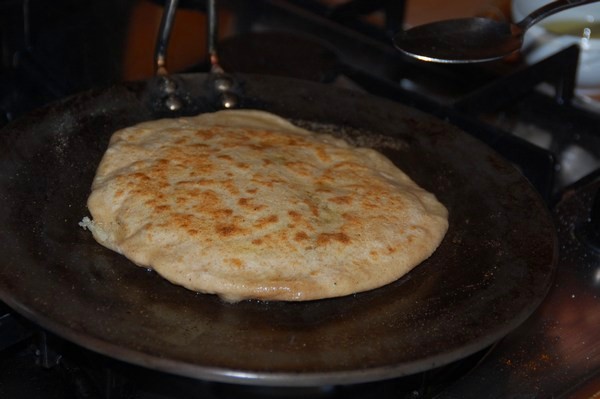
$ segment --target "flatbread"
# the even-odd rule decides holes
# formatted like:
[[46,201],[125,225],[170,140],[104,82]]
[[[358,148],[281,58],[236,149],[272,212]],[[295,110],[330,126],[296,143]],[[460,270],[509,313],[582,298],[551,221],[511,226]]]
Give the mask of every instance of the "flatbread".
[[341,139],[304,130],[273,114],[250,110],[229,110],[192,117],[145,122],[114,133],[94,179],[88,205],[93,220],[85,219],[81,225],[89,228],[99,243],[127,257],[137,265],[152,269],[173,283],[195,291],[217,294],[228,302],[249,299],[299,301],[342,296],[376,288],[397,280],[432,254],[442,240],[448,227],[447,210],[434,196],[421,188],[384,156],[373,149],[353,147]]

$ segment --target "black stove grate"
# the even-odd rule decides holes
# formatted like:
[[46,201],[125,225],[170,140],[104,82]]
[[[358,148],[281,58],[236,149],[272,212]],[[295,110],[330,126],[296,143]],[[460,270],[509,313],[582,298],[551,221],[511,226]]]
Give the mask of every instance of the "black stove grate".
[[209,399],[266,398],[289,399],[303,398],[308,399],[358,399],[369,398],[422,399],[433,398],[449,385],[473,369],[489,352],[490,348],[484,350],[452,364],[412,376],[377,382],[338,386],[296,387],[277,387],[230,384],[197,380],[163,373],[123,363],[91,352],[65,341],[14,315],[8,314],[12,325],[0,324],[0,338],[14,333],[16,324],[23,333],[19,340],[0,350],[0,397],[5,398],[52,399],[56,398],[99,399],[181,399],[196,398]]
[[[392,47],[389,26],[401,26],[404,2],[391,7],[390,2],[378,1],[367,6],[361,1],[352,1],[339,7],[329,8],[302,1],[262,0],[260,6],[244,14],[241,34],[256,31],[294,32],[319,41],[338,56],[337,72],[364,91],[415,107],[449,121],[485,142],[518,167],[549,203],[564,188],[600,166],[600,143],[598,139],[598,113],[574,101],[574,85],[577,67],[578,47],[570,47],[534,65],[528,66],[518,61],[500,62],[478,65],[454,65],[425,63],[406,58]],[[519,124],[524,122],[552,137],[548,143],[521,132]],[[386,14],[385,25],[377,29],[363,20],[364,14],[375,11]],[[589,163],[573,165],[572,148],[588,153]],[[239,1],[231,0],[226,3],[234,9],[246,10]],[[553,89],[554,93],[547,94],[547,88],[539,88],[545,84]],[[270,54],[260,54],[268,60]]]

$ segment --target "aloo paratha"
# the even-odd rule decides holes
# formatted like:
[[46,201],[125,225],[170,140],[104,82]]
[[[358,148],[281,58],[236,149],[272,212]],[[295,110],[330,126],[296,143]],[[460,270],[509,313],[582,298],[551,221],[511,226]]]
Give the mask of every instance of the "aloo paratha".
[[86,217],[82,225],[89,228],[99,243],[125,256],[138,265],[151,268],[171,282],[199,292],[216,294],[229,301],[248,299],[298,301],[341,296],[376,288],[397,280],[432,254],[443,238],[448,227],[447,210],[434,196],[421,188],[384,156],[373,149],[353,147],[341,139],[304,130],[277,116],[262,111],[230,110],[190,117],[146,122],[114,132],[94,179],[88,205],[93,221]]

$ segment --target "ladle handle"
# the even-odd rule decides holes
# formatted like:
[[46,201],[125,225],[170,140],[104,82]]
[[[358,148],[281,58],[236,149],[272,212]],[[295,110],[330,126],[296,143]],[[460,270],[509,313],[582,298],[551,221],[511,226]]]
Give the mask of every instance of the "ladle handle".
[[171,33],[178,4],[178,0],[167,0],[165,6],[160,25],[155,50],[155,72],[157,76],[164,76],[168,75],[167,66],[167,50]]
[[600,0],[556,0],[558,1],[553,1],[533,11],[521,21],[516,24],[518,26],[524,31],[546,18],[557,13],[571,8],[600,1]]

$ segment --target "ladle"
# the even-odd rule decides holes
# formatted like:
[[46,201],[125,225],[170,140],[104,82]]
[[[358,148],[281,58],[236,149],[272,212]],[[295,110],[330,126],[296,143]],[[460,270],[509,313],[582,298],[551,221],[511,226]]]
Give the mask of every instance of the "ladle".
[[582,5],[596,2],[600,0],[557,0],[535,10],[519,22],[513,23],[478,17],[444,20],[422,25],[397,33],[393,40],[395,47],[408,56],[425,61],[441,63],[470,63],[491,61],[501,59],[521,49],[525,32],[532,26],[544,19],[558,12]]

